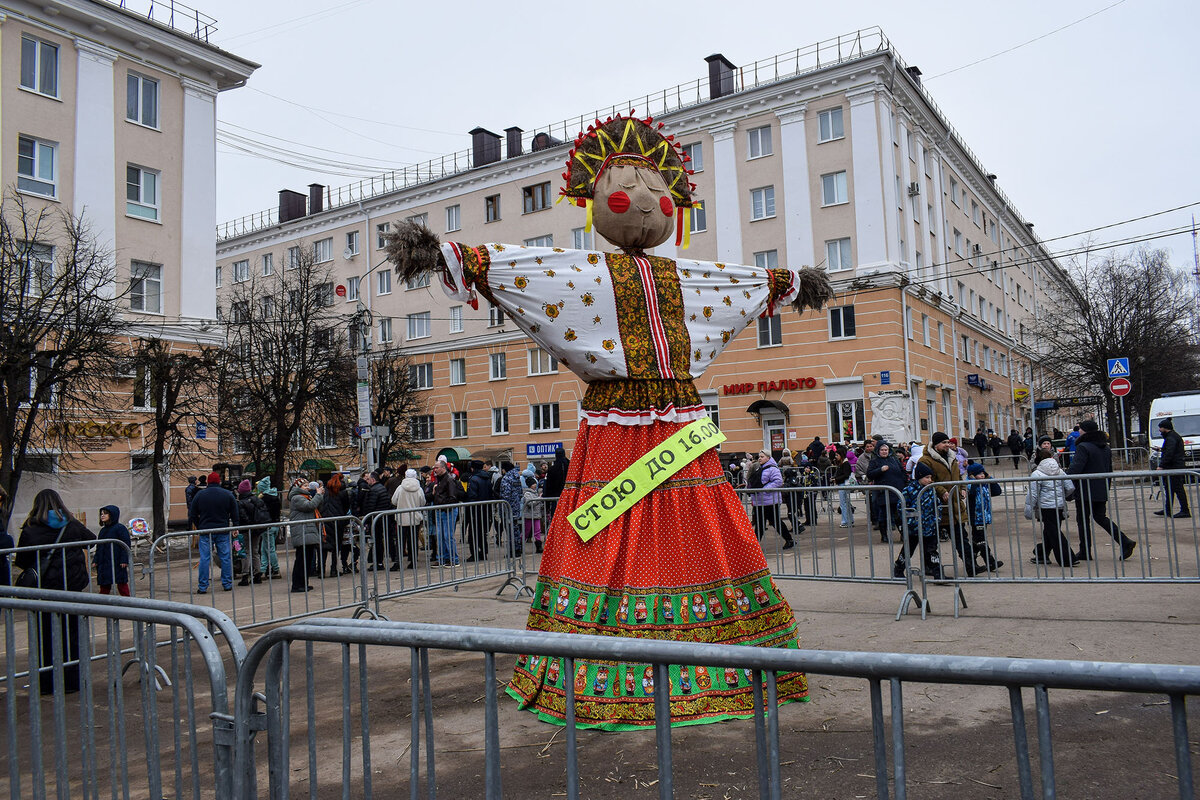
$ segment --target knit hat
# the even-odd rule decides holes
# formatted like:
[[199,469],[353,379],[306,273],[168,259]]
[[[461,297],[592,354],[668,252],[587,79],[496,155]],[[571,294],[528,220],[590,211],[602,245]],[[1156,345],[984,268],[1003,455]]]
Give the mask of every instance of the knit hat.
[[1083,432],[1088,433],[1096,432],[1099,430],[1098,423],[1093,419],[1089,418],[1080,422],[1079,427]]
[[320,483],[316,481],[311,481],[313,482],[308,483],[307,487],[309,491],[315,491],[320,487]]
[[1158,424],[1159,429],[1174,430],[1173,421],[1169,418],[1164,418],[1159,421]]
[[948,440],[951,445],[955,447],[959,446],[958,445],[958,441],[956,437],[950,437]]
[[978,463],[974,463],[967,467],[967,475],[979,475],[985,473],[985,469],[983,465]]
[[247,479],[243,479],[238,485],[238,489],[239,493],[249,493],[252,487],[251,482]]
[[918,463],[915,468],[914,473],[914,477],[919,480],[920,478],[928,476],[933,477],[934,473],[931,467],[923,463]]
[[214,471],[209,474],[207,481],[208,485],[215,485],[220,484],[221,480],[221,476],[218,472]]
[[1048,435],[1043,435],[1038,438],[1037,443],[1038,446],[1045,442],[1052,443],[1053,441]]
[[407,479],[411,478],[414,479],[418,477],[417,469],[410,468],[406,470],[405,477]]
[[935,446],[945,441],[948,441],[950,437],[945,433],[941,431],[936,431],[931,438],[931,446]]

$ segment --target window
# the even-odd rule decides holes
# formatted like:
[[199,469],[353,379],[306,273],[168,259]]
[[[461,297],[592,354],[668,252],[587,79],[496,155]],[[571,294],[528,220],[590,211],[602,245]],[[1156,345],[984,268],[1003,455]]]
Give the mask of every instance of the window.
[[749,154],[749,158],[757,158],[767,156],[773,154],[771,132],[771,127],[768,125],[757,128],[748,131]]
[[924,266],[924,262],[922,254],[919,251],[914,254],[915,256],[915,266],[919,274],[923,272]]
[[760,268],[765,269],[773,269],[778,268],[778,257],[776,249],[768,251],[758,252],[754,254],[755,265]]
[[832,272],[848,270],[853,268],[851,253],[851,241],[848,237],[826,242],[827,257],[827,271]]
[[435,438],[434,417],[431,415],[418,415],[410,418],[410,438],[414,441],[430,441]]
[[819,132],[819,142],[824,142],[844,138],[843,109],[838,107],[819,112],[818,116]]
[[775,195],[773,186],[765,187],[751,190],[751,200],[752,220],[757,220],[769,218],[775,216]]
[[315,296],[318,306],[323,307],[331,307],[334,303],[334,286],[332,282],[324,282],[315,287]]
[[349,277],[347,281],[347,301],[356,301],[359,299],[360,283],[360,276]]
[[324,239],[319,240],[314,243],[314,255],[315,263],[323,263],[333,260],[333,255],[332,236]]
[[25,136],[19,136],[17,186],[19,190],[52,198],[56,196],[56,145],[51,143]]
[[489,327],[495,327],[503,325],[505,321],[505,315],[503,310],[497,305],[489,301]]
[[431,389],[433,386],[433,366],[431,362],[409,366],[409,380],[410,388],[417,390]]
[[946,351],[946,332],[944,324],[940,320],[937,324],[937,333],[940,352],[945,353]]
[[287,248],[286,253],[286,267],[288,270],[297,269],[300,265],[301,259],[300,246],[292,246]]
[[847,175],[845,171],[822,175],[822,204],[826,206],[848,202],[847,183]]
[[500,380],[506,378],[506,353],[494,353],[489,355],[489,380]]
[[558,363],[549,353],[540,348],[530,348],[528,352],[528,375],[536,375],[553,374],[558,372]]
[[262,257],[262,275],[265,277],[273,274],[273,254],[269,253],[265,253]]
[[572,231],[574,249],[585,250],[595,250],[595,237],[594,232],[585,230],[584,228],[575,228]]
[[697,173],[703,171],[703,155],[701,143],[693,143],[682,146],[683,152],[686,157],[685,162],[688,168]]
[[760,316],[758,319],[758,348],[776,346],[782,344],[781,325],[781,318],[779,314],[775,314],[770,316]]
[[544,403],[530,406],[531,423],[530,428],[531,432],[550,431],[559,430],[559,403]]
[[952,177],[950,179],[950,189],[949,194],[952,203],[957,206],[959,205],[958,192],[958,181]]
[[923,160],[924,172],[927,177],[932,177],[932,155],[930,150],[926,148],[923,151]]
[[264,297],[263,297],[260,303],[260,309],[262,318],[269,320],[275,317],[275,298],[269,295]]
[[485,197],[485,223],[497,221],[501,219],[500,194]]
[[416,339],[425,338],[431,336],[431,312],[424,312],[412,313],[407,315],[407,339],[411,340]]
[[853,305],[830,308],[830,333],[831,339],[838,339],[851,338],[856,335],[855,326],[854,309]]
[[456,204],[447,207],[445,210],[446,220],[446,232],[453,232],[461,229],[461,209],[460,205]]
[[377,295],[386,295],[391,293],[391,269],[387,267],[377,273]]
[[158,115],[159,81],[130,72],[127,76],[127,108],[126,119],[133,122],[152,128],[158,128]]
[[219,265],[215,269],[215,288],[222,288],[222,269]]
[[923,342],[926,347],[931,347],[931,328],[929,316],[923,313],[921,316]]
[[53,44],[26,36],[22,36],[21,69],[20,84],[22,88],[52,97],[57,97],[58,65],[58,47]]
[[454,306],[449,309],[449,333],[456,333],[464,331],[462,312],[462,306]]
[[703,232],[707,230],[706,221],[706,211],[704,205],[699,203],[692,207],[690,216],[691,218],[691,233]]
[[509,433],[509,416],[507,407],[492,408],[492,434],[496,435]]
[[906,309],[904,319],[905,333],[908,339],[913,340],[914,338],[913,311],[911,307]]
[[452,358],[449,363],[450,385],[462,385],[466,383],[466,367],[464,358]]
[[157,399],[157,394],[153,389],[151,375],[145,364],[139,364],[135,369],[132,388],[132,406],[134,410],[141,410],[148,411],[158,406]]
[[529,238],[524,240],[524,245],[527,247],[553,247],[553,234],[547,234],[541,236]]
[[451,420],[452,426],[451,438],[463,438],[467,437],[467,412],[463,411],[452,412]]
[[383,249],[386,245],[386,238],[390,231],[390,222],[376,224],[377,245],[377,249]]
[[25,267],[24,288],[25,294],[32,296],[40,296],[51,289],[54,279],[54,250],[52,246],[36,243],[18,243],[23,252],[18,252],[18,258],[23,258],[26,262]]
[[359,231],[350,231],[346,233],[344,256],[351,256],[359,254]]
[[428,213],[421,213],[419,214],[411,215],[405,218],[406,222],[423,227],[428,227]]
[[154,313],[162,313],[162,266],[154,264],[132,260],[130,268],[130,310]]
[[953,234],[954,250],[955,254],[961,257],[963,256],[963,237],[961,233],[958,229],[954,229]]
[[970,361],[970,349],[969,338],[965,335],[961,336],[962,344],[962,360],[969,363]]
[[412,278],[406,279],[406,290],[411,290],[428,287],[430,284],[431,273],[427,272]]
[[978,226],[980,225],[980,209],[978,203],[972,199],[971,204],[971,214],[973,222]]
[[910,161],[916,162],[916,138],[912,130],[906,130],[907,144],[907,150]]
[[127,165],[127,195],[126,214],[132,216],[144,219],[157,221],[159,217],[159,172],[132,165]]
[[248,301],[240,301],[231,303],[231,322],[236,324],[241,323],[245,323],[250,321],[250,310]]
[[549,208],[550,204],[550,182],[545,182],[522,188],[523,214],[529,214]]
[[316,446],[323,449],[334,448],[337,446],[336,426],[333,424],[318,424],[316,427]]
[[393,331],[392,318],[388,317],[380,318],[379,325],[379,339],[381,343],[389,343],[393,341]]

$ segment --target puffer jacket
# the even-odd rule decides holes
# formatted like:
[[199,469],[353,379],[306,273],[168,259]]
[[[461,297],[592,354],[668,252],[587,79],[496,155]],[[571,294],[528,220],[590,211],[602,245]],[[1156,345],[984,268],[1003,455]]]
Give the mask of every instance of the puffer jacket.
[[[1067,472],[1074,476],[1112,472],[1112,455],[1107,436],[1103,431],[1093,431],[1081,435],[1077,438],[1075,449]],[[1076,480],[1076,489],[1082,493],[1083,499],[1100,502],[1108,502],[1108,478],[1095,478],[1088,480]]]
[[306,488],[297,485],[289,493],[289,532],[292,547],[318,545],[322,542],[321,527],[316,521],[318,509],[322,507],[325,498],[324,494],[309,495]]
[[1074,487],[1054,458],[1047,458],[1040,462],[1032,474],[1033,478],[1057,478],[1057,480],[1037,480],[1030,483],[1025,502],[1025,515],[1027,519],[1034,519],[1036,510],[1043,509],[1063,508],[1069,495],[1074,492]]
[[[782,474],[773,458],[769,458],[761,468],[760,475],[761,484],[764,490],[773,489],[778,489],[783,486],[783,479]],[[778,505],[781,501],[781,493],[777,491],[756,491],[751,494],[751,503],[755,506]]]
[[[391,500],[393,505],[399,509],[421,509],[425,504],[425,494],[419,478],[405,477],[392,496]],[[398,515],[398,524],[402,526],[414,526],[419,524],[423,515],[418,513],[403,513]]]

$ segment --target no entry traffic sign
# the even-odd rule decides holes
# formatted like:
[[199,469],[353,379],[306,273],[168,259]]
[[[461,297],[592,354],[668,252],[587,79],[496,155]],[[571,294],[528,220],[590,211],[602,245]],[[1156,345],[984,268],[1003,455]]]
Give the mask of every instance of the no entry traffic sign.
[[1124,378],[1115,378],[1110,382],[1109,389],[1113,396],[1122,397],[1128,394],[1132,389],[1130,381]]

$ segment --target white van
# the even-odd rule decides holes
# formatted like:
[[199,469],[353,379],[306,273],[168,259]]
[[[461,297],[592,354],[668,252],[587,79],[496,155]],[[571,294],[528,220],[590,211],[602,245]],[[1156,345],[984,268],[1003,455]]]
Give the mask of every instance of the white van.
[[1158,426],[1160,420],[1170,418],[1176,431],[1184,439],[1186,464],[1190,467],[1200,464],[1200,391],[1168,393],[1152,401],[1150,409],[1149,430],[1151,453],[1151,463],[1156,464],[1162,448],[1163,442]]

